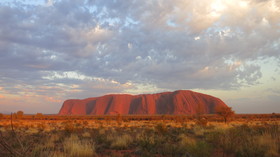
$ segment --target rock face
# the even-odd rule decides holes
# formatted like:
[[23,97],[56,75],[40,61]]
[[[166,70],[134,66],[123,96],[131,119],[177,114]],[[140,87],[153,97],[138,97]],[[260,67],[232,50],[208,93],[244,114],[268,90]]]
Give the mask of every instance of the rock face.
[[179,90],[174,92],[168,92],[153,94],[132,95],[124,94],[114,94],[84,99],[83,100],[75,99],[66,100],[63,105],[59,112],[59,115],[101,115],[126,114],[189,114],[204,113],[208,114],[215,113],[214,109],[217,106],[227,106],[224,102],[218,98],[212,96],[191,91],[187,90]]

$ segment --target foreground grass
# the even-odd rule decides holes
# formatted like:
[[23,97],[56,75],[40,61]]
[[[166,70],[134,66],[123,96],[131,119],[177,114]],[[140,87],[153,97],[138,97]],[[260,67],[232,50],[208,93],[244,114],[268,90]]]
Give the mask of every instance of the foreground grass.
[[[99,122],[95,122],[95,127],[92,127],[90,123],[82,121],[65,121],[57,123],[47,123],[43,121],[34,125],[23,123],[22,120],[14,123],[14,132],[8,124],[2,122],[1,132],[3,135],[1,140],[9,144],[13,151],[18,152],[23,152],[28,151],[22,156],[39,157],[78,157],[113,156],[117,157],[125,156],[170,157],[168,156],[177,157],[208,157],[276,157],[280,156],[280,135],[279,137],[280,128],[278,122],[249,124],[235,123],[228,125],[221,123],[214,123],[206,125],[197,125],[191,122],[184,124],[175,124],[174,122],[156,121],[141,123],[135,125],[136,122],[117,124],[110,124],[106,125]],[[0,156],[20,156],[24,153],[13,154],[0,144]]]

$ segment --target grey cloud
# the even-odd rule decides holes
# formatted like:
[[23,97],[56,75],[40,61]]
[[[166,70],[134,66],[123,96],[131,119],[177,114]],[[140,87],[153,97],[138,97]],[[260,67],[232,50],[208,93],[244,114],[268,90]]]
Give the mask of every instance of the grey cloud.
[[[47,80],[42,78],[48,72],[55,71],[59,72],[70,71],[77,71],[88,76],[114,80],[122,84],[130,81],[136,84],[150,83],[158,88],[171,90],[180,88],[189,89],[193,88],[210,89],[233,89],[256,84],[261,77],[260,65],[252,63],[260,58],[279,58],[280,15],[268,8],[271,1],[262,2],[260,6],[257,1],[251,1],[247,9],[240,10],[234,4],[226,4],[232,9],[220,10],[211,7],[212,1],[203,1],[199,2],[191,1],[117,1],[111,2],[99,0],[78,1],[55,1],[51,6],[15,3],[11,6],[0,2],[0,20],[1,24],[0,31],[0,66],[1,86],[8,86],[4,84],[19,84],[23,83],[36,87],[42,84],[53,86],[57,83],[68,84],[80,84],[81,91],[79,96],[95,89],[99,91],[94,93],[119,92],[126,90],[122,87],[118,88],[108,85],[102,89],[93,85],[92,88],[87,88],[84,81],[67,79],[53,80]],[[239,61],[243,65],[228,64],[227,60]],[[49,89],[49,93],[40,93],[51,95],[53,91]],[[72,97],[78,93],[67,93]],[[279,7],[279,2],[274,5]]]
[[231,99],[225,100],[225,104],[226,103],[230,106],[232,106],[233,110],[238,113],[256,113],[256,109],[260,110],[257,112],[262,113],[279,113],[279,103],[280,99],[279,96],[275,95],[270,95],[272,96],[266,96],[268,97],[261,96],[254,98],[247,98]]

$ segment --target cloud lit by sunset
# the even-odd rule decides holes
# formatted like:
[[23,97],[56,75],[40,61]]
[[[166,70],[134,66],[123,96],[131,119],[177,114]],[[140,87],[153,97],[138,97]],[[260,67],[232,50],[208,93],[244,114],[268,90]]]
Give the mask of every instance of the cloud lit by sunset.
[[238,113],[265,113],[280,112],[279,104],[280,98],[280,1],[276,0],[157,0],[145,1],[141,0],[131,1],[116,0],[112,1],[96,0],[32,0],[26,1],[4,0],[0,2],[0,112],[7,113],[21,109],[27,113],[57,113],[65,99],[79,99],[113,93],[128,93],[133,94],[152,93],[182,89],[188,89],[212,95],[220,98]]

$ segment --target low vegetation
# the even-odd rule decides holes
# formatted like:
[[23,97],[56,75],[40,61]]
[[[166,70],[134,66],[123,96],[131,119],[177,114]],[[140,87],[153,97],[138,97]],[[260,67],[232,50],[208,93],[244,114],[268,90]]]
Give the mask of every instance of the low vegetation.
[[96,157],[100,156],[105,157],[124,157],[128,156],[141,157],[172,157],[236,157],[280,157],[280,116],[273,114],[274,118],[269,119],[256,117],[248,120],[242,118],[229,121],[226,123],[218,117],[201,117],[197,119],[194,117],[186,117],[180,116],[171,118],[167,116],[161,116],[162,119],[152,120],[137,120],[127,119],[123,116],[118,115],[114,120],[109,118],[89,120],[75,119],[67,118],[56,120],[46,120],[46,118],[51,119],[51,117],[40,115],[40,119],[33,119],[31,120],[24,115],[19,119],[8,119],[12,116],[2,115],[0,122],[0,156],[10,157],[15,156],[44,157]]

